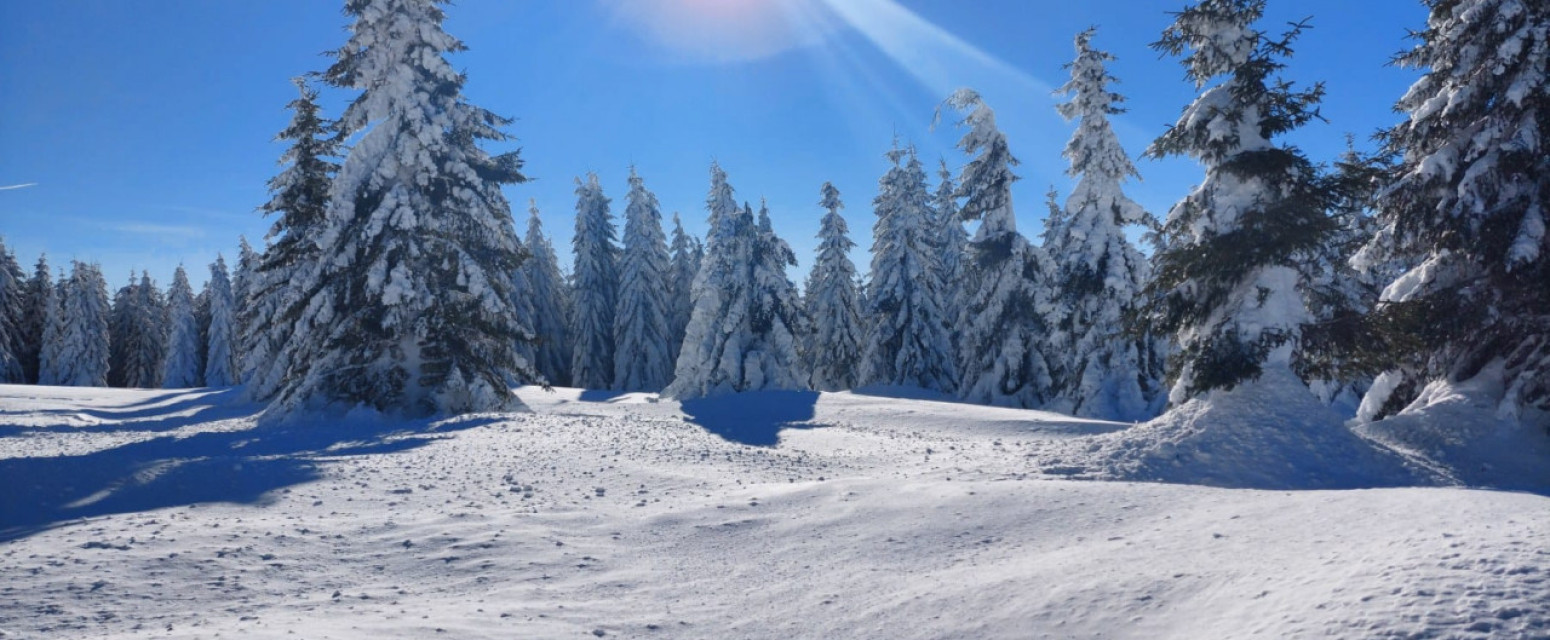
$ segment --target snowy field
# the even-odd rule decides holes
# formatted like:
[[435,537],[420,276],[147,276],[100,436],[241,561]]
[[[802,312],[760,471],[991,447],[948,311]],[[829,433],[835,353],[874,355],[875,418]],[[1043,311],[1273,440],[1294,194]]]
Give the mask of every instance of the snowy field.
[[[427,424],[350,423],[286,429],[258,428],[234,392],[0,387],[0,638],[1192,638],[1247,637],[1550,638],[1550,498],[1540,493],[1433,486],[1458,478],[1438,466],[1352,440],[1336,445],[1319,435],[1307,445],[1327,452],[1321,474],[1307,460],[1258,465],[1199,430],[1162,448],[1142,430],[1048,414],[856,394],[770,393],[680,404],[641,394],[521,390],[531,414],[474,416]],[[1120,456],[1139,441],[1170,456]],[[1168,483],[1128,483],[1114,478],[1149,476]]]

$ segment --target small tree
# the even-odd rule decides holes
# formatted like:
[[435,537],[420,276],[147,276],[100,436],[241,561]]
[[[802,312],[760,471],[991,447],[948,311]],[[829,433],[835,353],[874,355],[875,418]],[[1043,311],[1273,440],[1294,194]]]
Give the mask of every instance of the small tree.
[[631,167],[623,249],[619,263],[619,297],[615,323],[615,365],[613,379],[613,388],[629,391],[659,391],[669,383],[673,374],[672,339],[669,334],[670,292],[670,259],[661,223],[660,209],[655,196]]
[[21,327],[24,350],[20,356],[26,382],[38,383],[40,376],[40,359],[46,331],[58,303],[53,279],[45,256],[40,256],[36,264],[33,276],[27,281],[24,302],[25,308]]
[[26,303],[27,299],[25,274],[13,255],[0,239],[0,383],[22,383],[26,381],[25,360],[29,349],[26,332]]
[[849,251],[856,245],[848,236],[848,227],[840,212],[843,206],[838,189],[826,181],[821,190],[822,198],[819,205],[827,211],[821,221],[817,259],[806,284],[806,308],[814,328],[806,348],[811,375],[811,384],[815,389],[833,391],[855,388],[858,384],[862,343],[867,338],[861,322],[861,308],[856,269],[849,257]]
[[236,356],[234,348],[236,325],[236,308],[233,290],[224,258],[219,256],[210,266],[211,274],[205,289],[208,302],[209,323],[206,335],[206,359],[203,379],[206,385],[213,388],[237,385]]
[[530,217],[524,242],[532,257],[523,263],[521,270],[529,288],[533,309],[533,327],[537,340],[531,345],[532,363],[538,373],[552,385],[569,385],[572,344],[569,328],[570,306],[570,292],[559,266],[554,248],[543,232],[537,202],[530,201]]
[[604,194],[596,174],[590,174],[585,182],[577,178],[576,227],[572,242],[574,254],[572,286],[573,311],[571,329],[575,342],[572,363],[572,383],[579,387],[591,389],[611,389],[615,362],[614,324],[618,297],[618,250],[615,244],[616,232],[609,210],[610,201]]
[[167,352],[163,362],[162,385],[167,388],[186,388],[202,386],[203,363],[200,356],[201,334],[196,311],[195,297],[183,266],[179,265],[175,271],[172,283],[169,289],[166,319],[168,326]]

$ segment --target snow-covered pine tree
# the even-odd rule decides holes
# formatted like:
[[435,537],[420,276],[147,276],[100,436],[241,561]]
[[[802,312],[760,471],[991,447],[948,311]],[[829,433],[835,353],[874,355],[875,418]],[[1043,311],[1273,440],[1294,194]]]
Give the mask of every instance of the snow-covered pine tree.
[[250,301],[256,287],[256,271],[261,259],[259,255],[247,241],[245,236],[239,235],[239,258],[235,269],[231,275],[231,281],[233,297],[233,350],[235,383],[246,383],[251,376],[250,363],[246,356],[246,343],[253,331],[254,317],[249,311]]
[[681,350],[685,332],[693,310],[692,289],[703,258],[703,244],[684,230],[679,215],[675,212],[673,216],[674,227],[671,248],[671,266],[668,334],[672,341],[670,348],[675,371],[677,358]]
[[644,181],[631,166],[623,244],[618,265],[619,281],[618,300],[615,318],[615,364],[613,383],[615,389],[630,391],[661,391],[671,380],[673,369],[672,341],[669,326],[671,273],[669,255],[656,196],[644,186]]
[[237,385],[236,356],[234,345],[236,327],[236,308],[233,289],[224,258],[218,255],[217,260],[210,265],[211,274],[205,288],[209,307],[209,324],[206,333],[206,358],[203,378],[206,386],[215,388]]
[[[957,185],[945,159],[939,159],[938,186],[932,202],[933,224],[938,251],[939,280],[943,285],[943,307],[952,318],[960,307],[960,298],[967,271],[967,252],[969,236],[963,224],[957,199]],[[958,352],[958,332],[951,331],[955,357]]]
[[1377,201],[1381,232],[1392,240],[1393,255],[1415,265],[1383,291],[1380,324],[1395,347],[1391,367],[1364,401],[1363,417],[1370,419],[1403,409],[1429,384],[1458,382],[1480,376],[1501,386],[1500,414],[1518,419],[1526,409],[1550,410],[1550,238],[1545,232],[1550,212],[1550,5],[1538,0],[1431,0],[1428,27],[1417,35],[1421,43],[1397,59],[1400,65],[1425,71],[1396,106],[1410,117],[1383,135],[1386,150],[1400,157],[1395,181]]
[[442,0],[348,0],[345,12],[354,19],[351,39],[335,53],[337,60],[323,76],[333,86],[361,91],[338,122],[341,136],[360,135],[333,181],[325,226],[318,238],[321,260],[303,279],[303,310],[290,343],[299,345],[277,405],[280,415],[307,405],[364,406],[390,414],[416,416],[508,409],[520,406],[507,381],[537,377],[517,351],[518,343],[533,337],[516,312],[514,273],[525,257],[500,185],[525,181],[517,152],[490,156],[479,142],[506,140],[507,119],[467,103],[461,92],[466,79],[445,58],[466,47],[443,30]]
[[956,370],[948,329],[950,325],[948,310],[943,308],[944,289],[939,277],[937,229],[932,228],[934,216],[923,170],[913,148],[900,148],[897,143],[887,156],[893,165],[879,182],[879,194],[874,200],[874,211],[878,218],[873,227],[871,275],[867,297],[867,338],[864,345],[860,374],[860,384],[903,385],[948,392],[955,390]]
[[126,387],[125,375],[130,347],[135,341],[133,333],[137,328],[133,320],[138,312],[135,307],[140,302],[137,290],[138,284],[135,275],[131,272],[128,284],[116,291],[113,296],[109,325],[109,353],[108,386],[117,387]]
[[168,332],[166,354],[163,362],[162,383],[165,388],[186,388],[202,386],[203,363],[200,358],[201,333],[195,307],[195,296],[183,266],[179,265],[175,270],[173,280],[168,292],[166,320]]
[[1070,163],[1068,174],[1079,180],[1044,246],[1056,265],[1054,285],[1058,307],[1065,310],[1051,354],[1060,360],[1056,392],[1058,409],[1082,417],[1130,421],[1150,418],[1161,390],[1163,372],[1153,343],[1146,335],[1126,334],[1124,323],[1138,305],[1140,293],[1150,277],[1149,263],[1124,235],[1127,227],[1149,224],[1150,215],[1122,191],[1124,181],[1139,176],[1109,123],[1109,116],[1122,113],[1123,97],[1108,88],[1116,80],[1106,69],[1113,56],[1092,47],[1093,28],[1075,37],[1076,59],[1067,65],[1072,79],[1056,91],[1071,97],[1057,108],[1064,118],[1077,121],[1077,128],[1063,152]]
[[106,283],[98,266],[77,261],[73,263],[71,275],[59,285],[60,303],[44,346],[44,368],[41,384],[67,386],[107,386],[109,364],[109,325],[111,310]]
[[530,201],[530,215],[524,244],[531,255],[523,264],[521,270],[526,281],[533,308],[533,329],[537,339],[532,345],[532,363],[536,370],[549,384],[565,386],[570,384],[572,343],[569,330],[570,292],[564,275],[560,269],[555,251],[550,241],[544,234],[536,201]]
[[1228,389],[1258,378],[1266,367],[1298,368],[1297,351],[1301,327],[1312,319],[1307,303],[1315,252],[1334,226],[1326,211],[1328,198],[1314,166],[1294,147],[1276,147],[1271,140],[1316,117],[1323,85],[1296,92],[1288,81],[1272,80],[1304,25],[1294,25],[1282,39],[1271,40],[1253,26],[1263,13],[1264,0],[1206,0],[1180,11],[1154,48],[1167,54],[1182,55],[1187,75],[1204,92],[1146,152],[1153,158],[1185,155],[1206,165],[1205,181],[1170,210],[1163,231],[1165,249],[1155,256],[1155,276],[1148,293],[1147,326],[1159,335],[1174,334],[1177,349],[1170,367],[1174,383],[1168,399],[1176,405],[1213,389]]
[[795,309],[793,285],[783,275],[791,257],[790,249],[770,231],[761,230],[750,207],[738,207],[724,171],[714,163],[711,168],[711,187],[707,201],[709,223],[704,262],[694,282],[692,316],[687,328],[673,383],[663,392],[666,396],[684,399],[766,389],[804,389],[805,377],[797,357],[795,332],[790,312]]
[[862,343],[867,337],[861,322],[861,308],[856,269],[848,254],[855,244],[848,236],[848,226],[840,211],[843,207],[839,190],[827,181],[821,188],[822,199],[818,204],[827,211],[821,221],[817,258],[806,283],[805,298],[807,313],[814,327],[807,341],[806,353],[811,376],[811,385],[814,389],[829,391],[852,389],[858,385]]
[[121,289],[115,298],[110,329],[110,359],[109,385],[134,388],[159,388],[161,385],[167,346],[167,311],[164,298],[147,273],[143,272],[137,281],[132,276],[131,284]]
[[[260,210],[275,219],[267,235],[267,245],[248,277],[247,303],[241,312],[242,374],[248,396],[261,401],[274,397],[284,383],[295,351],[286,347],[306,301],[296,283],[304,270],[320,263],[318,240],[326,218],[330,187],[338,166],[332,159],[339,154],[339,142],[332,123],[321,117],[316,93],[302,77],[293,79],[300,95],[286,106],[294,112],[291,122],[275,138],[292,143],[279,160],[285,168],[267,183],[272,197]],[[198,375],[180,379],[180,387],[197,383]]]
[[1010,187],[1017,178],[1011,169],[1018,161],[1011,155],[1005,134],[997,127],[994,112],[973,89],[960,89],[943,105],[967,113],[959,125],[968,128],[957,146],[972,158],[960,174],[957,196],[964,201],[959,212],[963,220],[980,220],[980,225],[968,246],[969,273],[961,300],[962,316],[960,397],[973,402],[1029,408],[1041,406],[1050,395],[1054,383],[1043,343],[1054,311],[1048,284],[1053,267],[1047,255],[1017,232]]
[[25,354],[29,349],[24,329],[26,321],[26,276],[13,255],[0,238],[0,383],[22,383],[27,380],[24,366]]
[[24,304],[25,308],[21,327],[24,350],[20,356],[26,382],[35,384],[39,381],[41,352],[46,330],[57,303],[55,287],[45,256],[40,256],[36,264],[33,276],[27,281]]
[[574,255],[572,281],[572,313],[571,332],[574,342],[571,379],[575,386],[588,389],[608,389],[612,387],[615,359],[614,326],[618,296],[618,249],[615,245],[616,231],[609,209],[610,201],[605,195],[596,174],[590,174],[585,182],[577,178],[577,197],[575,231],[572,242]]

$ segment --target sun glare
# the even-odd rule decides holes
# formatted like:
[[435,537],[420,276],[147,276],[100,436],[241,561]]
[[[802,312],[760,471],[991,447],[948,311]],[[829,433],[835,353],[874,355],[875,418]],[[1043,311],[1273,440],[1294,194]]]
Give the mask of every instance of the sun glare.
[[766,58],[797,48],[821,43],[837,26],[836,18],[822,4],[822,0],[602,0],[611,8],[616,19],[631,27],[649,43],[674,57],[685,61],[717,63],[744,62]]

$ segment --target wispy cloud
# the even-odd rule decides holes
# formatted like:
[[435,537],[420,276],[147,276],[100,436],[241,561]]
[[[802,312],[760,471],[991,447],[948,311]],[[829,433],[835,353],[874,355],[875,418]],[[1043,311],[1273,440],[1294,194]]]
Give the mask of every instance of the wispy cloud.
[[125,233],[162,236],[169,236],[183,238],[200,238],[206,236],[206,231],[202,228],[189,225],[173,225],[149,223],[131,222],[108,225],[109,230]]
[[0,191],[15,190],[37,186],[37,183],[22,183],[24,184],[6,185],[0,186]]

